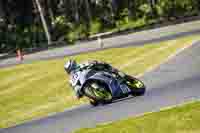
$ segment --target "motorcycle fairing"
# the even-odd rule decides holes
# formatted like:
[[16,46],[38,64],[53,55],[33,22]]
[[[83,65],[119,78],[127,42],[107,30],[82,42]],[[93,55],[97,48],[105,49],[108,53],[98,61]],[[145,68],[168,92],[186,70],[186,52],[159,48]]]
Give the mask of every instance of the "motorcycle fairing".
[[113,98],[118,97],[120,97],[123,93],[123,91],[121,90],[119,82],[110,74],[106,72],[97,72],[97,73],[88,78],[85,82],[86,83],[82,85],[82,88],[84,88],[84,85],[89,81],[93,80],[97,80],[102,82],[109,86],[109,89],[111,93]]

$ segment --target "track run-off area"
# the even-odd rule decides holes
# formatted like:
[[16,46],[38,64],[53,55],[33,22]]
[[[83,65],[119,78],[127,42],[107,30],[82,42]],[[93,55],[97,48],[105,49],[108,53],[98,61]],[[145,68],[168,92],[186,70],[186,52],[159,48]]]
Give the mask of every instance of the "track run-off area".
[[132,116],[140,115],[146,112],[158,111],[162,108],[196,100],[200,99],[200,68],[200,42],[196,42],[188,48],[184,49],[175,56],[151,71],[147,72],[142,76],[140,78],[143,80],[147,87],[147,93],[143,96],[134,98],[130,97],[104,106],[93,107],[90,105],[81,105],[81,106],[66,110],[65,112],[54,115],[43,119],[37,120],[13,127],[6,129],[0,130],[0,133],[45,133],[43,132],[52,133],[67,133],[83,127],[93,127],[97,124],[101,123],[105,123],[122,119]]

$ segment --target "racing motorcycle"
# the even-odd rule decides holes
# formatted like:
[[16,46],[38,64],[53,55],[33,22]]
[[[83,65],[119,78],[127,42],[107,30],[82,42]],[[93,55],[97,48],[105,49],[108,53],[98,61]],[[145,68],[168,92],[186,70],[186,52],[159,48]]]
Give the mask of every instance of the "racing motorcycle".
[[127,97],[130,95],[135,96],[139,96],[144,94],[146,89],[146,88],[143,82],[136,78],[129,75],[121,76],[117,73],[113,73],[105,71],[78,71],[73,77],[73,82],[79,83],[81,87],[80,91],[82,92],[83,96],[85,96],[89,99],[90,103],[94,106],[96,106],[99,104],[105,104],[110,103],[114,100],[115,100]]

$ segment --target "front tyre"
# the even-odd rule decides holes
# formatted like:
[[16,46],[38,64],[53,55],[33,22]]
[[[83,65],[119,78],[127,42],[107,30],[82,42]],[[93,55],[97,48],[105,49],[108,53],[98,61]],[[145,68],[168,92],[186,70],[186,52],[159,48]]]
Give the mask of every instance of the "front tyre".
[[135,96],[141,96],[145,94],[146,90],[145,86],[144,88],[140,88],[136,90],[133,91],[132,95]]
[[126,83],[127,83],[127,84],[131,90],[133,92],[131,94],[134,96],[139,96],[144,95],[144,94],[146,90],[146,88],[143,82],[136,78],[129,76]]

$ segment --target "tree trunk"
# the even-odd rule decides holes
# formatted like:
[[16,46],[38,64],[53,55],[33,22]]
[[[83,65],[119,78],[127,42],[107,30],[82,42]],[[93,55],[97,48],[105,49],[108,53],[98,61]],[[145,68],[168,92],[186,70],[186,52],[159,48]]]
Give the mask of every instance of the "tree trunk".
[[156,0],[149,0],[150,5],[151,9],[151,16],[154,17],[156,16],[156,9],[155,11]]
[[88,0],[83,0],[85,1],[86,9],[88,19],[88,23],[89,25],[91,21],[91,17],[90,6]]
[[[4,1],[0,0],[0,19],[3,18],[4,18],[5,15],[3,7],[4,5],[3,6],[3,2]],[[1,21],[2,20],[0,20],[0,21]]]
[[74,4],[75,14],[75,19],[76,23],[79,23],[80,15],[79,17],[78,5],[78,1],[76,0],[74,0]]
[[40,16],[43,26],[45,33],[48,43],[49,46],[51,43],[51,36],[49,32],[48,26],[44,16],[44,12],[43,11],[40,3],[39,0],[35,0],[37,6]]

